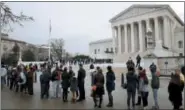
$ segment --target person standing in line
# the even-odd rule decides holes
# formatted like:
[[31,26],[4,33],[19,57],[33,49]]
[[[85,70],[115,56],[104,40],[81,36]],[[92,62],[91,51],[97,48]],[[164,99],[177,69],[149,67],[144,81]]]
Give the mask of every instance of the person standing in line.
[[47,68],[46,70],[46,65],[43,65],[42,70],[42,74],[40,75],[40,79],[41,91],[41,95],[40,96],[42,100],[44,97],[45,95],[48,100],[49,96],[49,91],[50,85],[51,75],[49,71],[48,70]]
[[34,70],[31,66],[29,73],[28,71],[28,91],[29,95],[33,95],[34,94],[33,91],[33,78]]
[[25,76],[23,68],[20,68],[20,75],[19,73],[20,77],[19,75],[20,79],[20,82],[19,80],[18,84],[20,87],[20,92],[24,92],[22,91],[24,90],[26,85],[25,85],[27,81],[26,78],[26,76]]
[[142,70],[143,72],[143,68],[141,67],[139,67],[138,70],[138,83],[137,90],[138,96],[138,100],[136,104],[138,106],[142,105],[141,104],[142,99],[141,94],[141,85],[140,87],[141,83],[140,78],[142,77],[140,77]]
[[58,97],[57,90],[57,84],[58,82],[57,75],[58,77],[57,68],[56,69],[52,68],[51,73],[52,71],[52,77],[51,78],[52,84],[53,94],[53,98],[57,98]]
[[62,81],[63,95],[63,102],[67,102],[68,100],[68,89],[70,85],[70,77],[67,71],[67,67],[65,67],[63,72],[62,75]]
[[72,77],[75,76],[75,74],[72,68],[72,66],[69,66],[69,73],[70,79],[74,78]]
[[11,78],[12,67],[10,66],[8,67],[7,76],[7,86],[9,87],[10,86]]
[[26,68],[27,67],[24,67],[24,71],[23,72],[26,78],[26,83],[24,85],[24,91],[26,95],[28,92],[28,72]]
[[[93,90],[93,95],[94,105],[95,103],[94,107],[97,107],[97,102],[96,98],[98,97],[99,99],[99,103],[98,108],[101,108],[101,105],[103,100],[104,90],[105,92],[104,87],[105,80],[104,82],[104,76],[101,69],[99,69],[97,74],[95,75],[94,82],[94,86],[92,86],[94,91]],[[95,86],[95,90],[94,88]]]
[[139,87],[140,91],[141,91],[141,95],[143,104],[143,109],[146,110],[147,110],[148,102],[148,94],[149,96],[148,84],[149,82],[146,74],[146,70],[144,68],[141,73],[140,71]]
[[0,72],[1,72],[1,89],[3,89],[5,84],[6,84],[6,80],[7,70],[5,67],[4,63],[0,64],[2,65]]
[[154,104],[153,108],[158,109],[159,109],[158,100],[158,90],[160,86],[160,82],[159,75],[157,73],[157,68],[155,64],[154,65],[154,61],[150,66],[150,68],[149,66],[152,75],[151,84],[152,90],[153,92]]
[[11,91],[14,87],[16,78],[16,68],[14,68],[16,67],[12,68],[10,80],[10,89]]
[[78,89],[78,85],[77,78],[75,76],[74,74],[70,81],[70,88],[72,95],[72,102],[76,103],[74,102],[76,102],[76,96],[77,98],[76,94],[77,96],[76,92]]
[[136,58],[137,63],[136,66],[137,68],[139,66],[140,67],[141,58],[139,54],[138,54]]
[[182,77],[180,76],[181,72],[180,74],[180,69],[177,68],[175,71],[175,75],[172,76],[170,82],[168,86],[169,98],[169,99],[171,102],[174,108],[172,109],[175,110],[180,110],[180,106],[182,106],[182,98],[183,100],[182,96],[182,92],[184,88],[184,77]]
[[108,94],[109,102],[107,106],[108,107],[113,107],[113,100],[112,91],[115,90],[115,82],[114,82],[116,78],[115,79],[115,75],[113,71],[111,66],[108,66],[107,69],[108,72],[106,74],[106,86]]
[[92,64],[91,63],[89,72],[91,76],[91,85],[92,87],[94,83],[93,80],[94,82],[94,77],[96,73],[96,70],[94,69],[94,65]]
[[132,97],[132,108],[135,109],[135,97],[136,91],[138,80],[138,78],[136,74],[135,73],[134,67],[130,67],[129,69],[128,67],[128,72],[126,76],[127,82],[127,105],[129,110],[131,109],[130,106],[130,101]]
[[77,76],[78,82],[78,86],[80,95],[78,101],[82,101],[85,100],[85,90],[84,86],[85,82],[86,72],[83,68],[83,65],[81,64],[79,64],[80,70],[79,68],[78,74],[78,78]]

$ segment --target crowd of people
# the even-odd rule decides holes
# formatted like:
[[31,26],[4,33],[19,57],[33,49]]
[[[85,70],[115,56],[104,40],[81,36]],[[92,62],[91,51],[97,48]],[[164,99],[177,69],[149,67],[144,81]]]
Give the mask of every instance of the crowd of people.
[[[63,102],[68,102],[68,95],[70,90],[72,95],[71,100],[73,102],[80,102],[86,100],[85,90],[85,86],[86,70],[84,69],[82,64],[79,64],[79,69],[76,77],[75,73],[73,70],[72,66],[66,67],[62,65],[58,66],[56,63],[54,70],[52,65],[45,63],[40,66],[41,75],[37,76],[36,72],[38,69],[37,65],[32,65],[32,64],[24,66],[25,65],[19,65],[16,67],[9,67],[7,70],[2,63],[1,74],[1,86],[3,90],[5,81],[11,90],[19,91],[28,94],[32,95],[34,94],[33,90],[33,86],[34,80],[35,82],[38,76],[40,80],[40,98],[42,99],[46,98],[47,100],[50,96],[49,89],[50,91],[50,81],[53,89],[52,97],[57,98],[59,97],[61,90],[62,92],[62,96]],[[135,106],[143,106],[143,109],[148,109],[149,84],[149,80],[147,76],[145,68],[140,65],[141,58],[138,54],[137,59],[137,64],[135,65],[131,58],[126,63],[128,72],[124,75],[122,75],[122,87],[127,90],[127,103],[128,109],[135,109]],[[103,94],[104,96],[106,90],[108,94],[109,104],[108,102],[107,107],[113,107],[114,103],[113,100],[113,96],[112,92],[116,89],[115,86],[115,81],[116,79],[115,74],[111,66],[107,66],[107,71],[105,77],[102,70],[100,67],[95,67],[92,63],[89,68],[89,72],[91,77],[91,96],[94,102],[94,107],[101,108],[103,99]],[[185,71],[184,67],[181,69],[176,67],[175,73],[171,75],[171,79],[168,88],[169,98],[175,110],[179,110],[182,105],[182,92],[184,88],[184,77]],[[159,109],[158,96],[158,91],[160,87],[160,73],[157,68],[156,64],[152,63],[149,67],[152,78],[151,81],[151,86],[153,94],[154,104],[154,109]],[[137,104],[135,98],[137,94]],[[132,101],[132,105],[131,107],[130,101]]]

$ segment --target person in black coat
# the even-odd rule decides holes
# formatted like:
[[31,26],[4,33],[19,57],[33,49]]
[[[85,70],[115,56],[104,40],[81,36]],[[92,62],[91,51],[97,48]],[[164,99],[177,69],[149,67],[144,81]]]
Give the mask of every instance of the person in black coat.
[[181,68],[181,72],[185,77],[185,66],[182,66]]
[[67,71],[67,67],[65,67],[63,72],[62,75],[62,81],[63,95],[63,102],[67,102],[68,100],[67,101],[68,97],[68,89],[70,85],[70,76],[68,72]]
[[115,90],[115,82],[114,82],[116,78],[115,79],[115,75],[113,71],[111,66],[108,66],[107,68],[108,72],[106,74],[106,86],[108,94],[109,102],[107,106],[108,107],[112,107],[113,105],[113,100],[112,91]]
[[136,66],[136,67],[139,66],[140,67],[141,58],[139,54],[138,54],[136,58],[137,63]]
[[168,86],[169,98],[169,99],[173,105],[174,109],[173,107],[174,110],[179,110],[180,108],[181,105],[182,107],[182,92],[184,87],[184,83],[180,78],[180,73],[177,73],[176,71],[175,75],[172,75],[171,80]]
[[49,91],[50,85],[51,75],[49,71],[44,67],[41,75],[40,76],[41,91],[41,97],[40,95],[41,99],[43,99],[45,95],[47,99],[48,97],[49,99]]
[[128,71],[127,76],[126,74],[127,84],[127,95],[128,93],[127,100],[127,104],[129,110],[130,108],[130,101],[132,97],[132,106],[134,110],[135,106],[135,97],[137,86],[138,81],[138,77],[135,73],[134,66],[133,68],[129,68]]
[[78,101],[86,100],[85,99],[85,90],[84,86],[86,74],[86,72],[83,68],[82,64],[79,65],[80,68],[78,72],[78,78],[77,76],[78,81],[78,85],[79,91],[80,94],[78,95],[80,95]]

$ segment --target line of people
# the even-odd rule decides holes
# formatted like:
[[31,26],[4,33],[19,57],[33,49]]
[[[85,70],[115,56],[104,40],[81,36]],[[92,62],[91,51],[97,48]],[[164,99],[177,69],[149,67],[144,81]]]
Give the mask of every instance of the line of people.
[[[41,95],[41,99],[45,98],[43,97],[49,98],[50,81],[52,82],[53,92],[53,97],[58,97],[61,85],[63,92],[62,98],[64,102],[68,102],[68,90],[70,89],[72,96],[72,100],[73,102],[85,100],[85,88],[84,86],[85,82],[86,72],[81,63],[79,66],[78,75],[76,78],[71,66],[69,68],[69,72],[67,67],[62,68],[64,66],[57,67],[52,71],[52,67],[46,64],[41,65],[41,70],[42,74],[40,76]],[[132,99],[132,108],[135,109],[135,106],[140,106],[142,105],[144,109],[147,109],[148,104],[149,86],[149,80],[146,74],[146,70],[139,65],[136,71],[134,62],[130,59],[127,63],[127,67],[128,71],[126,74],[126,81],[122,81],[122,87],[127,90],[127,103],[128,109],[131,109],[130,102]],[[106,77],[104,77],[102,69],[100,67],[96,67],[96,70],[93,64],[90,66],[91,84],[92,90],[91,95],[93,99],[94,103],[94,107],[99,107],[100,109],[102,104],[103,98],[104,93],[105,95],[105,90],[104,85],[106,85],[106,89],[108,94],[109,104],[108,102],[107,107],[113,107],[113,97],[112,93],[115,89],[115,82],[116,78],[111,66],[108,66],[107,69]],[[27,67],[21,68],[19,65],[17,68],[13,68],[11,72],[10,83],[10,90],[14,87],[17,92],[20,87],[20,91],[28,91],[30,95],[33,95],[33,79],[34,79],[33,75],[36,70],[32,66],[28,69]],[[184,88],[184,68],[181,70],[177,67],[174,74],[171,77],[170,83],[169,83],[168,87],[169,99],[173,106],[174,106],[174,110],[179,110],[182,105],[182,92]],[[159,78],[160,74],[157,70],[157,66],[153,63],[149,66],[152,78],[151,81],[151,86],[153,94],[154,104],[154,109],[159,109],[158,96],[158,91],[160,87],[160,80]],[[1,70],[2,74],[1,79],[1,82],[6,71],[2,66]],[[138,100],[136,104],[135,100],[136,95],[138,96]]]
[[[146,70],[139,65],[138,68],[138,75],[137,72],[135,69],[135,65],[134,63],[130,58],[127,63],[127,67],[128,71],[126,75],[126,80],[124,83],[124,75],[122,75],[122,87],[127,90],[127,103],[128,109],[131,109],[130,104],[131,98],[132,100],[132,108],[135,109],[135,106],[140,106],[142,101],[143,109],[148,109],[148,104],[149,86],[149,80],[146,74]],[[176,67],[175,72],[175,74],[172,74],[170,82],[168,86],[169,100],[172,104],[174,108],[172,109],[176,110],[179,110],[182,105],[182,92],[184,88],[184,83],[185,67],[183,67],[182,66],[181,71],[179,67]],[[153,62],[149,67],[151,75],[151,86],[153,94],[154,104],[153,109],[159,109],[158,96],[158,91],[160,87],[160,73],[157,69],[156,65]],[[138,100],[138,101],[136,104],[135,101],[136,92],[137,92]]]
[[36,75],[36,70],[37,70],[35,66],[33,65],[26,66],[22,65],[20,65],[16,67],[11,67],[11,66],[6,69],[4,64],[2,64],[1,73],[2,71],[3,75],[1,74],[2,75],[1,78],[2,79],[1,84],[3,88],[6,83],[7,85],[8,86],[10,90],[15,90],[15,92],[23,92],[27,94],[28,93],[29,95],[33,95],[34,94],[33,91],[33,84],[36,80],[35,81]]

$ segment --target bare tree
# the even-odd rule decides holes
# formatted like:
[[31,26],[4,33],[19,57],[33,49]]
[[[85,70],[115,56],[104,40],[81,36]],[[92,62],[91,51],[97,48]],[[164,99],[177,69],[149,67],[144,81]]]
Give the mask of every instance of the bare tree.
[[21,25],[19,26],[23,26],[22,22],[25,21],[34,21],[33,17],[27,16],[22,13],[24,12],[22,12],[18,15],[13,13],[10,7],[5,4],[4,2],[0,2],[1,13],[0,11],[1,16],[0,20],[2,21],[1,24],[2,30],[5,32],[13,31],[13,28],[11,26],[12,22],[14,25],[15,23]]
[[57,39],[52,39],[50,43],[51,47],[51,52],[52,56],[56,57],[58,60],[62,59],[64,51],[64,40],[61,38]]

